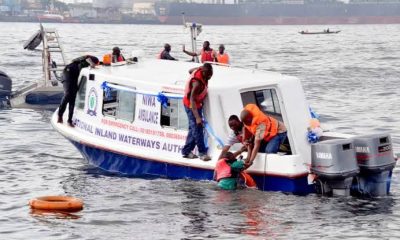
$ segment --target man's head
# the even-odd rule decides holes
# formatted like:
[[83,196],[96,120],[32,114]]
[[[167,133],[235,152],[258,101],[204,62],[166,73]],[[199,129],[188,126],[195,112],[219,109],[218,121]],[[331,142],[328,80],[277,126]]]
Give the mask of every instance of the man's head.
[[88,55],[86,59],[86,63],[87,63],[92,67],[94,67],[100,63],[99,59],[97,57]]
[[241,131],[243,127],[243,125],[241,121],[239,119],[237,115],[231,115],[228,120],[228,124],[230,128],[234,131]]
[[203,48],[204,50],[208,50],[210,47],[210,42],[208,41],[204,41],[203,46]]
[[211,64],[209,63],[204,63],[202,67],[202,72],[203,78],[206,80],[208,80],[212,77],[213,73],[213,69]]
[[111,54],[116,55],[120,55],[121,51],[119,47],[115,47],[112,49],[113,53]]
[[166,43],[164,46],[164,50],[168,52],[172,51],[171,50],[171,48],[170,44]]
[[233,153],[228,151],[229,152],[227,152],[222,155],[222,158],[227,158],[229,160],[234,160],[235,158],[235,157]]
[[241,115],[240,113],[240,118],[244,125],[250,126],[252,122],[253,118],[252,114],[248,111],[246,110],[242,110]]
[[223,44],[220,44],[219,47],[219,53],[222,54],[224,53],[225,48]]

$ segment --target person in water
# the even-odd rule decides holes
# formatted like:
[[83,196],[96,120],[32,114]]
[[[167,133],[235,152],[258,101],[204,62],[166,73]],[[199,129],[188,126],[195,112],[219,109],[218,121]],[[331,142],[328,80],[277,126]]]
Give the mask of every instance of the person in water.
[[219,50],[216,56],[218,64],[219,63],[226,64],[230,64],[230,59],[229,55],[225,52],[225,47],[222,43],[219,47]]
[[242,121],[245,128],[245,136],[247,132],[253,136],[254,136],[254,146],[250,150],[247,157],[246,163],[249,167],[253,162],[257,155],[260,148],[262,149],[262,152],[269,153],[277,153],[281,144],[283,143],[287,135],[287,130],[283,123],[270,116],[268,116],[261,111],[257,105],[253,104],[247,104],[242,111],[240,117]]
[[175,60],[178,60],[170,55],[171,48],[170,44],[166,43],[164,46],[164,50],[160,53],[159,58],[160,59],[169,60],[173,60],[177,61]]
[[122,62],[126,60],[125,59],[123,55],[121,53],[121,49],[118,47],[114,47],[112,50],[112,62],[114,63],[118,62]]
[[237,185],[240,173],[245,169],[245,165],[244,160],[236,159],[237,155],[231,152],[225,152],[218,161],[215,168],[214,175],[215,180],[218,182],[218,186],[222,189],[227,190],[233,190],[237,189]]
[[94,67],[100,62],[97,57],[86,55],[75,59],[63,69],[62,80],[64,91],[64,96],[59,107],[58,114],[58,123],[63,123],[63,115],[66,109],[67,104],[69,105],[68,124],[70,127],[74,127],[72,120],[74,109],[75,104],[75,100],[78,89],[78,80],[81,69],[89,66]]
[[[213,69],[211,64],[205,63],[203,66],[189,70],[191,76],[186,85],[183,100],[184,107],[188,117],[189,123],[189,131],[186,140],[186,142],[182,150],[182,154],[184,158],[194,159],[198,157],[205,161],[211,160],[211,157],[207,155],[207,148],[204,141],[204,127],[202,118],[203,112],[203,103],[207,95],[208,89],[208,82],[211,78],[213,74]],[[200,156],[196,156],[192,151],[193,151],[196,145]]]
[[217,61],[216,56],[216,52],[211,48],[210,47],[210,42],[208,41],[204,41],[202,50],[196,53],[197,52],[192,52],[188,51],[185,49],[185,45],[183,45],[183,52],[193,57],[200,56],[201,58],[201,63],[208,62],[213,62]]

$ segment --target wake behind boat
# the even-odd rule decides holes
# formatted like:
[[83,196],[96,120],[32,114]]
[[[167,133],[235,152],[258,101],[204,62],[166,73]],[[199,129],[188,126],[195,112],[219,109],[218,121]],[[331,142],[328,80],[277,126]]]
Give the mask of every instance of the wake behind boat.
[[259,152],[254,163],[247,171],[254,179],[258,189],[263,190],[288,192],[302,195],[317,191],[325,194],[350,195],[350,188],[354,194],[380,196],[388,194],[392,170],[395,164],[390,136],[385,133],[359,137],[330,132],[324,132],[317,143],[311,145],[307,136],[311,118],[300,80],[296,78],[270,72],[214,65],[214,74],[209,83],[209,91],[204,108],[208,132],[207,142],[212,160],[207,162],[197,159],[183,158],[181,153],[188,131],[188,120],[183,107],[182,100],[185,84],[189,76],[188,70],[200,64],[194,63],[159,60],[140,60],[138,63],[120,66],[101,66],[95,69],[82,69],[74,114],[75,128],[57,122],[57,111],[51,119],[52,126],[70,141],[82,154],[89,163],[107,171],[142,177],[162,177],[174,179],[189,178],[199,180],[212,180],[214,169],[221,151],[222,139],[226,138],[230,130],[226,123],[229,116],[233,114],[239,114],[243,107],[250,103],[256,104],[262,111],[284,123],[287,128],[288,143],[290,150],[271,154]]

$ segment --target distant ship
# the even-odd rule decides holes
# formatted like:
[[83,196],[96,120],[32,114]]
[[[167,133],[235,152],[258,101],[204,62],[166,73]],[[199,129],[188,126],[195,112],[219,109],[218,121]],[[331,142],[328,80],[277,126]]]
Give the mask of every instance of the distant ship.
[[56,13],[52,13],[47,11],[45,13],[37,16],[39,22],[62,22],[64,21],[64,17],[61,15]]
[[172,2],[155,2],[155,11],[158,18],[161,23],[170,24],[181,24],[183,12],[186,21],[206,24],[223,25],[304,25],[315,24],[395,24],[400,23],[400,0],[379,0],[367,2],[368,0],[351,1],[347,3],[334,0],[289,0],[285,1],[275,0],[251,2],[237,1],[233,4],[224,4],[222,0],[222,3],[194,3]]

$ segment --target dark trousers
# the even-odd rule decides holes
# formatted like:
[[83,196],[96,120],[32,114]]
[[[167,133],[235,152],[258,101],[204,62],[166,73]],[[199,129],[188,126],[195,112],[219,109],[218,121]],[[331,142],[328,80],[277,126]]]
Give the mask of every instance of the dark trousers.
[[[207,154],[207,147],[205,146],[204,137],[204,128],[202,125],[198,125],[196,124],[196,120],[193,113],[191,109],[185,106],[185,110],[187,114],[189,122],[189,131],[186,140],[186,142],[182,150],[182,155],[187,155],[194,150],[195,146],[197,145],[199,153],[202,154]],[[199,115],[202,116],[202,108],[198,109]]]
[[287,136],[287,132],[282,132],[284,133],[279,133],[271,139],[270,140],[269,142],[265,142],[265,140],[262,140],[259,152],[268,153],[277,153],[279,150],[280,146],[285,140]]
[[67,104],[69,105],[68,122],[72,122],[73,113],[74,111],[75,101],[77,93],[77,89],[75,88],[65,88],[64,86],[64,94],[63,98],[59,107],[58,115],[61,119],[66,109]]
[[68,122],[72,122],[72,120],[77,92],[78,90],[77,81],[79,74],[79,70],[75,65],[69,64],[63,72],[63,82],[64,94],[63,98],[59,107],[58,114],[58,115],[61,119],[66,109],[67,103],[69,106]]

